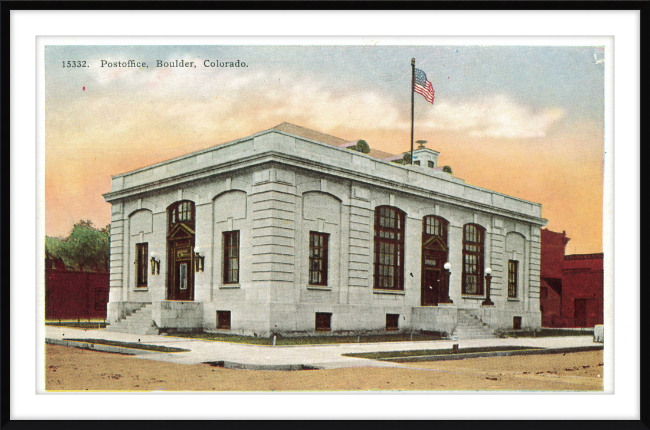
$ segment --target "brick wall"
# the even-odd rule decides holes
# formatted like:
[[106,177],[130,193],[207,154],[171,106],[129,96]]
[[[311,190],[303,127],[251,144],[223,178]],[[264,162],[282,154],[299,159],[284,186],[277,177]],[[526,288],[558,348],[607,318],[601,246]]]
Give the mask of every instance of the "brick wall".
[[46,269],[45,279],[46,299],[46,319],[106,319],[106,305],[108,301],[109,273],[97,273],[60,270]]

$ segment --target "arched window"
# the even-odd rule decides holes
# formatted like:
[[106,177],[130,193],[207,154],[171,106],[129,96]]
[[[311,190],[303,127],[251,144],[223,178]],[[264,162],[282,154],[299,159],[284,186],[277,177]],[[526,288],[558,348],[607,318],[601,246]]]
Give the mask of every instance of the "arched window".
[[463,264],[462,287],[462,293],[470,295],[483,295],[483,277],[484,255],[484,245],[485,229],[479,225],[473,224],[465,224],[463,232]]
[[439,243],[444,246],[445,251],[447,247],[447,242],[448,222],[443,218],[436,216],[426,216],[423,220],[423,233],[424,239],[423,243],[426,243],[426,240],[439,239]]
[[375,208],[374,247],[374,259],[375,267],[374,288],[383,289],[387,289],[404,290],[403,276],[404,272],[404,246],[405,212],[393,207],[385,206]]
[[193,229],[195,216],[194,210],[194,206],[193,202],[187,201],[183,201],[172,204],[168,209],[169,217],[169,231],[177,224],[181,223]]

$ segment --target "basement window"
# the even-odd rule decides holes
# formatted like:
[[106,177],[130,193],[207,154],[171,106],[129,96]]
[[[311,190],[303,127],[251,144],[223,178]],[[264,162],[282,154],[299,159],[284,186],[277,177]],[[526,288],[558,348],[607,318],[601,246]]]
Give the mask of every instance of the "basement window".
[[398,328],[399,314],[386,314],[386,330],[389,331],[393,331],[398,330]]
[[316,313],[315,318],[315,327],[316,331],[331,331],[331,319],[332,313]]
[[227,330],[231,329],[231,311],[217,311],[217,329],[225,329]]
[[522,321],[522,317],[520,316],[515,316],[513,319],[513,329],[515,330],[519,330],[521,329]]

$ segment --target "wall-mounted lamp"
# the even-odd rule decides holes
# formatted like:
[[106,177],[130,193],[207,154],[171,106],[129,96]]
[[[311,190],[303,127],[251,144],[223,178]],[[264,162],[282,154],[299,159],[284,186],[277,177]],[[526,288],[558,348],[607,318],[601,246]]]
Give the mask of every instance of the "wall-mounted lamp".
[[492,271],[489,267],[485,269],[486,291],[486,298],[484,302],[481,304],[484,306],[490,306],[494,305],[490,298],[490,289],[492,276],[491,275]]
[[199,252],[199,248],[195,246],[194,250],[195,254],[195,272],[199,272],[199,271],[203,272],[204,268],[204,261],[205,257],[200,255]]
[[152,275],[157,274],[159,274],[160,270],[160,260],[159,256],[156,252],[152,252],[151,255],[151,261],[150,259],[151,265],[151,273]]

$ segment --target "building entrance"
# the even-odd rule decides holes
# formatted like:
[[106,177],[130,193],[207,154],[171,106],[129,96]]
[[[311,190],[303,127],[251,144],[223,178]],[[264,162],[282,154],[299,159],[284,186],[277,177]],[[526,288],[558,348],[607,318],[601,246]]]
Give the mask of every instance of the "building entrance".
[[439,257],[437,259],[434,252],[428,250],[424,250],[424,260],[422,276],[422,306],[437,306],[439,302],[439,298],[442,282],[441,270],[445,260]]
[[423,219],[422,250],[421,293],[421,306],[436,306],[442,302],[448,303],[448,288],[444,274],[444,265],[448,258],[447,241],[447,234],[448,222],[442,218],[435,216],[428,216]]
[[167,272],[167,300],[173,300],[194,301],[194,247],[195,243],[194,220],[194,204],[190,202],[178,202],[168,207],[168,214],[169,218],[167,244],[168,267]]

